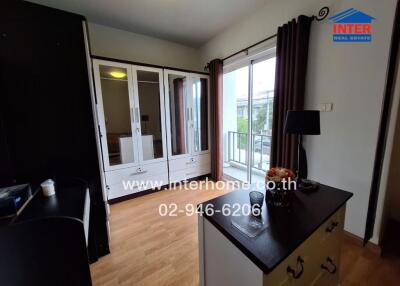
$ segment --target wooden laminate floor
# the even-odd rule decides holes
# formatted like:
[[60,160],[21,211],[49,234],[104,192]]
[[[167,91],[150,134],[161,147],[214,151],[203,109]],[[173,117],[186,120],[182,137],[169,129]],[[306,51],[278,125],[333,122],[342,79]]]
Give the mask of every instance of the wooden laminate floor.
[[[102,258],[90,267],[94,286],[119,285],[165,285],[184,286],[199,285],[198,262],[197,222],[197,215],[189,216],[180,213],[175,217],[160,217],[159,212],[159,204],[176,203],[180,209],[184,209],[186,204],[196,204],[224,194],[230,190],[216,191],[210,184],[207,190],[204,184],[198,191],[180,190],[167,190],[112,205],[110,221],[111,229],[110,255]],[[345,239],[342,254],[341,274],[342,286],[365,285],[400,285],[400,259],[392,257],[383,259],[349,239]]]

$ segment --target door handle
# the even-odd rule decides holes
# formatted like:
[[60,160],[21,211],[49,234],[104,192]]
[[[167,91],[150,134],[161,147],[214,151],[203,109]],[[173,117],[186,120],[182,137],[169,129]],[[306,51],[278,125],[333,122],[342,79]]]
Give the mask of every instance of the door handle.
[[186,109],[187,117],[187,121],[188,121],[192,120],[190,118],[190,108],[188,108]]
[[139,125],[140,122],[139,113],[139,109],[137,106],[135,109],[135,113],[136,121]]
[[132,107],[131,106],[130,111],[131,119],[133,122],[134,124],[136,121],[134,111]]
[[147,172],[147,170],[145,170],[140,167],[138,168],[137,168],[135,173],[131,173],[130,175],[133,176],[138,174],[142,174]]

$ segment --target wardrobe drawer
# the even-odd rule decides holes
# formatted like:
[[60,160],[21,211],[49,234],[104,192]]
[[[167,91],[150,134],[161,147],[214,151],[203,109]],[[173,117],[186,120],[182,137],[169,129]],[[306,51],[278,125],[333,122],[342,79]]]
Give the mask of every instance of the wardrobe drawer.
[[160,188],[161,186],[168,185],[169,181],[168,180],[168,176],[167,172],[160,174],[156,174],[145,177],[133,178],[127,178],[126,180],[122,180],[118,183],[112,185],[108,185],[108,200],[113,199],[129,195],[143,191],[147,190],[152,189]]
[[159,162],[150,164],[142,165],[135,167],[111,171],[105,173],[106,181],[107,185],[111,185],[116,184],[124,180],[128,180],[128,179],[132,180],[141,179],[145,177],[151,176],[155,174],[168,173],[168,168],[166,160],[165,162]]
[[178,182],[197,177],[211,173],[210,172],[210,166],[206,164],[204,165],[192,166],[192,167],[184,169],[184,170],[173,171],[172,172],[170,168],[170,182]]
[[198,155],[196,159],[197,160],[197,164],[200,165],[211,165],[210,154],[208,153],[206,154]]
[[195,177],[195,172],[191,169],[193,168],[188,168],[187,170],[171,171],[170,172],[169,177],[170,183],[179,182],[186,180],[190,178]]
[[186,170],[191,163],[191,157],[186,157],[184,158],[173,159],[168,161],[170,173],[172,171]]
[[206,175],[211,173],[211,166],[209,163],[207,164],[200,165],[196,168],[198,168],[198,176]]
[[124,196],[133,194],[141,191],[158,188],[169,183],[168,178],[168,171],[167,162],[159,162],[140,166],[107,172],[106,173],[106,182],[108,190],[108,199],[113,199]]
[[200,155],[190,156],[184,158],[174,159],[169,161],[169,165],[170,171],[178,171],[197,166],[208,165],[210,165],[210,154],[204,154]]
[[120,184],[110,185],[107,186],[107,190],[108,200],[114,199],[125,196],[133,194],[137,192],[138,191],[138,187],[132,188],[125,188],[121,182]]

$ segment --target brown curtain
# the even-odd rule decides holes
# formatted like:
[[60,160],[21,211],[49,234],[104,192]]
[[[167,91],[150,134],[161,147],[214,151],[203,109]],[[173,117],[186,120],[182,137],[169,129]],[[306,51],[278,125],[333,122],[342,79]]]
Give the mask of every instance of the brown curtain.
[[279,166],[289,168],[293,170],[297,170],[297,139],[296,135],[284,135],[284,127],[287,110],[303,110],[304,106],[304,99],[308,52],[309,38],[311,23],[314,18],[301,15],[297,20],[294,19],[288,23],[278,28],[277,39],[277,51],[275,81],[275,93],[273,111],[273,118],[272,137],[270,166],[273,167]]
[[211,131],[210,129],[212,143],[211,146],[211,175],[212,179],[216,180],[221,180],[223,175],[223,124],[222,120],[223,104],[223,64],[222,60],[216,59],[209,63],[210,81],[210,93]]
[[208,148],[208,98],[207,94],[208,96],[207,80],[201,77],[200,81],[201,85],[200,108],[201,112],[200,116],[201,134],[201,150],[207,150]]
[[175,130],[176,144],[172,149],[174,155],[178,154],[182,154],[186,153],[185,146],[185,140],[186,136],[185,135],[184,106],[183,80],[184,79],[178,78],[173,80],[174,90],[174,97],[175,115],[174,113],[175,119],[175,126],[174,124]]

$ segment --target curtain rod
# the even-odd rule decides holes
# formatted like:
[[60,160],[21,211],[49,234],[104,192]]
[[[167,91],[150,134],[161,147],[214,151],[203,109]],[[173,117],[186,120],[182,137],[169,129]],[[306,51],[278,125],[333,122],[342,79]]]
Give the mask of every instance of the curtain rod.
[[241,53],[248,53],[248,50],[260,44],[276,37],[277,37],[277,34],[274,34],[260,41],[245,48],[226,57],[221,60],[224,61],[237,55]]
[[[224,61],[237,55],[243,53],[248,53],[248,50],[260,44],[276,37],[277,37],[277,34],[274,34],[262,40],[245,48],[226,57],[221,60]],[[314,20],[320,21],[324,20],[328,15],[330,10],[329,8],[325,6],[326,7],[321,8],[319,11],[317,16],[314,15],[312,16]],[[204,70],[208,70],[209,63],[207,63],[207,64],[204,69]]]

